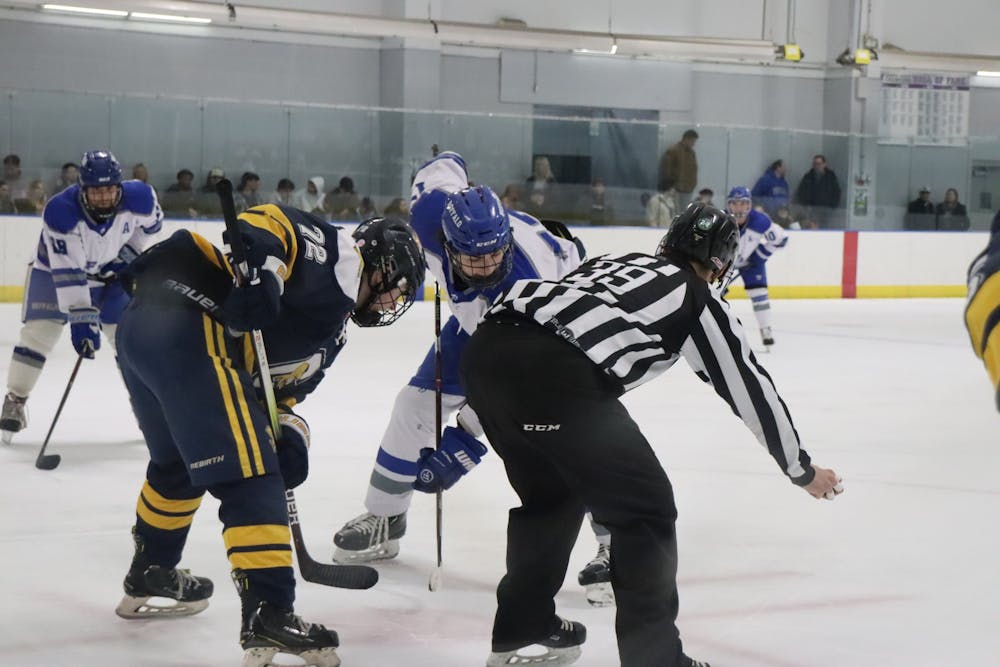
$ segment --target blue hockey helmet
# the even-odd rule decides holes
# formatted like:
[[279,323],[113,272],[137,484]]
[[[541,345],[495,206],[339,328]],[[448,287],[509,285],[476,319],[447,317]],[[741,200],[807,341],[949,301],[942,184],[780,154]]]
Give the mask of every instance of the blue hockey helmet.
[[735,186],[729,192],[727,199],[727,208],[734,217],[738,224],[742,225],[747,221],[752,205],[752,197],[750,189],[745,186]]
[[[87,212],[95,221],[104,222],[115,215],[122,196],[122,168],[114,155],[107,151],[89,151],[82,156],[79,173],[81,203]],[[94,188],[106,188],[112,186],[114,190],[102,190],[98,192],[90,192]]]
[[469,286],[475,288],[485,288],[497,285],[510,273],[513,264],[512,233],[508,214],[496,193],[487,186],[475,186],[448,195],[442,218],[446,254],[456,275]]

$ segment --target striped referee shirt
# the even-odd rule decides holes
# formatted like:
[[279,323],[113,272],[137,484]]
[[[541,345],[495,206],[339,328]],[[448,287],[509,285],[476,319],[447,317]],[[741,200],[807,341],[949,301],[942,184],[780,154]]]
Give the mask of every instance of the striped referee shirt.
[[702,278],[664,258],[635,253],[616,256],[603,256],[590,260],[559,281],[520,280],[488,311],[487,318],[511,312],[534,320],[580,349],[627,392],[669,369],[680,357],[725,400],[797,485],[807,485],[814,475],[808,454],[800,448],[799,439],[787,409],[765,370],[756,361],[737,318]]

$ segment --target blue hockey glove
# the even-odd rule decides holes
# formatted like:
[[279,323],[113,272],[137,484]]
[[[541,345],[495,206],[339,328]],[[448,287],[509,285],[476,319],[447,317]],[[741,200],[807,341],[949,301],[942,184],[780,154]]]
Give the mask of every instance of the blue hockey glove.
[[418,475],[412,486],[415,490],[427,493],[433,493],[450,488],[464,475],[476,466],[487,452],[487,448],[473,436],[461,429],[449,426],[444,429],[439,449],[423,448],[418,459]]
[[287,489],[292,489],[303,483],[308,475],[308,451],[310,440],[310,432],[308,424],[300,417],[291,411],[279,413],[279,423],[281,431],[276,443],[276,452],[282,476]]
[[250,279],[246,285],[241,287],[234,287],[222,306],[222,319],[232,333],[241,333],[256,329],[262,329],[276,322],[279,316],[282,285],[277,277],[270,271],[252,269]]
[[88,359],[94,359],[96,350],[100,349],[100,312],[98,308],[91,306],[71,308],[68,319],[71,327],[71,337],[73,345],[78,354]]
[[98,276],[101,280],[108,281],[115,279],[132,261],[138,257],[138,253],[129,246],[125,244],[120,250],[116,258],[102,267]]

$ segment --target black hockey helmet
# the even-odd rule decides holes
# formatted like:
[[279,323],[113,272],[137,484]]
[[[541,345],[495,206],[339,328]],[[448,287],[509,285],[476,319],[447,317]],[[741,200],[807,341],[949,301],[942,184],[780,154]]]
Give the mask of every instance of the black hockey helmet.
[[[376,217],[362,222],[352,235],[361,255],[364,265],[362,277],[370,289],[366,302],[357,304],[351,319],[358,325],[364,327],[384,326],[390,324],[400,317],[413,303],[425,277],[426,263],[422,247],[416,233],[410,225],[400,219]],[[380,298],[398,289],[399,294],[390,308],[374,307]]]
[[739,231],[733,216],[720,209],[698,202],[692,202],[685,210],[675,217],[668,231],[658,244],[656,255],[665,256],[668,249],[699,262],[704,266],[720,272],[725,272],[737,253],[739,242]]

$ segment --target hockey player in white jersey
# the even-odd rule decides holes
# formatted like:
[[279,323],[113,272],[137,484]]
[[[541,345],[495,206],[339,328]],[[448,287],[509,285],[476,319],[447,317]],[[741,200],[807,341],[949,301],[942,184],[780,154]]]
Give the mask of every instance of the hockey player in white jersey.
[[[426,491],[449,488],[480,460],[487,449],[475,438],[483,433],[475,416],[468,408],[457,375],[458,362],[467,340],[493,300],[518,280],[528,278],[559,279],[577,267],[582,261],[582,246],[569,238],[568,230],[549,223],[555,233],[530,215],[504,208],[496,194],[487,186],[469,187],[465,161],[455,152],[442,152],[415,172],[411,195],[411,222],[425,248],[429,268],[447,295],[452,314],[441,330],[443,421],[458,410],[458,427],[445,427],[440,446],[454,466],[442,466],[440,457],[432,457],[435,432],[435,353],[433,345],[410,382],[399,392],[375,462],[365,503],[367,512],[348,522],[334,537],[334,559],[340,562],[359,562],[393,558],[399,553],[398,542],[406,530],[406,515],[414,487]],[[465,459],[469,469],[457,463]]]
[[763,344],[768,347],[774,344],[765,264],[774,251],[785,246],[789,240],[785,230],[775,223],[764,213],[752,209],[752,198],[750,190],[744,186],[736,186],[731,189],[727,198],[727,211],[732,214],[739,226],[740,239],[738,252],[731,270],[725,281],[726,286],[738,275],[742,278],[747,294],[751,301],[755,316],[759,326]]
[[162,214],[153,188],[138,180],[122,181],[122,170],[116,158],[108,151],[91,151],[83,155],[80,167],[80,182],[65,189],[50,199],[43,212],[43,225],[35,259],[30,266],[22,307],[23,326],[11,360],[0,422],[4,442],[9,443],[15,433],[28,425],[25,404],[65,324],[69,321],[73,346],[79,355],[92,359],[101,345],[101,331],[113,346],[115,327],[129,299],[116,278],[118,273],[152,242],[162,223]]

